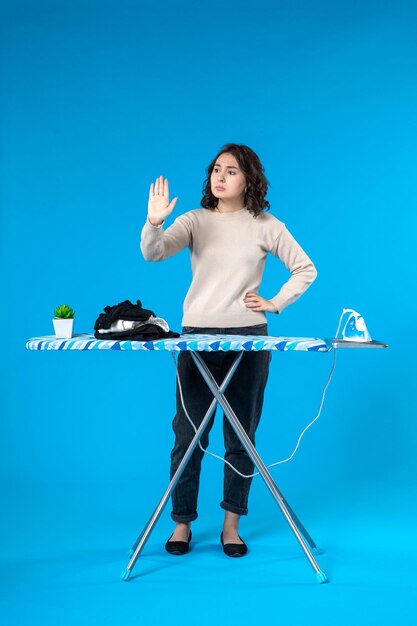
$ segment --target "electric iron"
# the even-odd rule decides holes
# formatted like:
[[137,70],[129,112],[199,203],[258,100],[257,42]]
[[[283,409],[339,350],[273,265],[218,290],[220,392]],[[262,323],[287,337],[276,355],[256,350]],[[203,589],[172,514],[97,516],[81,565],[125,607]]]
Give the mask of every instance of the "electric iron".
[[[363,316],[353,309],[347,309],[343,308],[341,317],[339,323],[339,327],[344,318],[344,324],[342,327],[341,335],[343,340],[352,341],[370,342],[372,339],[365,323]],[[338,337],[339,328],[336,334],[336,337]]]

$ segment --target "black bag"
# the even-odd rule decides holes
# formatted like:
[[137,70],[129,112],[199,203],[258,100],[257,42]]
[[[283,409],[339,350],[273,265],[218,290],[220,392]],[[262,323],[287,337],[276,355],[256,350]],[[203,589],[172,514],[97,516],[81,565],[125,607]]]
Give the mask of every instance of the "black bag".
[[143,324],[137,328],[134,328],[123,331],[114,331],[106,333],[99,333],[98,329],[109,329],[113,323],[119,320],[147,322],[152,316],[156,317],[153,311],[142,308],[141,300],[137,300],[137,304],[133,304],[128,300],[116,305],[104,307],[105,313],[101,313],[97,319],[94,326],[95,331],[94,335],[96,339],[116,339],[145,341],[163,338],[170,338],[179,337],[181,334],[171,331],[166,331],[158,325],[151,322]]

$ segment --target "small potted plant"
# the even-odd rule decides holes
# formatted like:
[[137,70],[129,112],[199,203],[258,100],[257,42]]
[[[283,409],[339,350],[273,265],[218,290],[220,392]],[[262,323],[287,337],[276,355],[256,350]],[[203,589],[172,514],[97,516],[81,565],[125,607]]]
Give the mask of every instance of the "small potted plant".
[[57,338],[72,338],[73,327],[75,312],[69,305],[64,304],[57,307],[54,312],[53,325],[54,323],[55,334]]

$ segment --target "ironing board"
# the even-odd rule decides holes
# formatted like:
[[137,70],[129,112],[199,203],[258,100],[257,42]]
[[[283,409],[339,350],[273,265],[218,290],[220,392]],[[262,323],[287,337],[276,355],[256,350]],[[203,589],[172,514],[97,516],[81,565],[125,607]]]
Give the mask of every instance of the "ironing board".
[[[289,525],[316,574],[317,580],[322,584],[328,580],[313,556],[320,554],[320,550],[298,518],[279,489],[226,398],[224,393],[245,351],[305,351],[326,353],[334,348],[343,347],[361,348],[366,347],[388,347],[379,341],[365,342],[348,342],[337,339],[325,339],[305,337],[277,337],[271,336],[187,334],[176,338],[142,341],[97,339],[91,334],[77,334],[69,339],[60,339],[53,336],[34,337],[26,342],[26,350],[126,350],[190,352],[194,362],[214,397],[181,462],[158,505],[136,540],[129,554],[130,559],[122,575],[122,580],[127,581],[138,558],[204,431],[218,403],[256,467]],[[223,382],[219,386],[199,353],[204,351],[213,352],[236,351],[236,356]]]

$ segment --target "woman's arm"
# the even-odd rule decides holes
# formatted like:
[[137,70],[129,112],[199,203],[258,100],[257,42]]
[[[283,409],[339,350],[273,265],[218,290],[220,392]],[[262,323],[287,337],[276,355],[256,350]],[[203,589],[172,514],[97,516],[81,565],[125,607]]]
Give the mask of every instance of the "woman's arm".
[[281,313],[283,309],[294,302],[306,291],[316,278],[318,273],[312,261],[288,230],[284,224],[270,251],[272,254],[280,259],[291,273],[289,280],[282,286],[280,290],[274,297],[270,298],[270,302],[274,304],[277,313]]
[[164,231],[162,225],[158,226],[152,225],[148,217],[142,229],[141,235],[140,248],[146,261],[160,261],[170,257],[191,244],[191,220],[187,214],[177,217],[171,226]]

